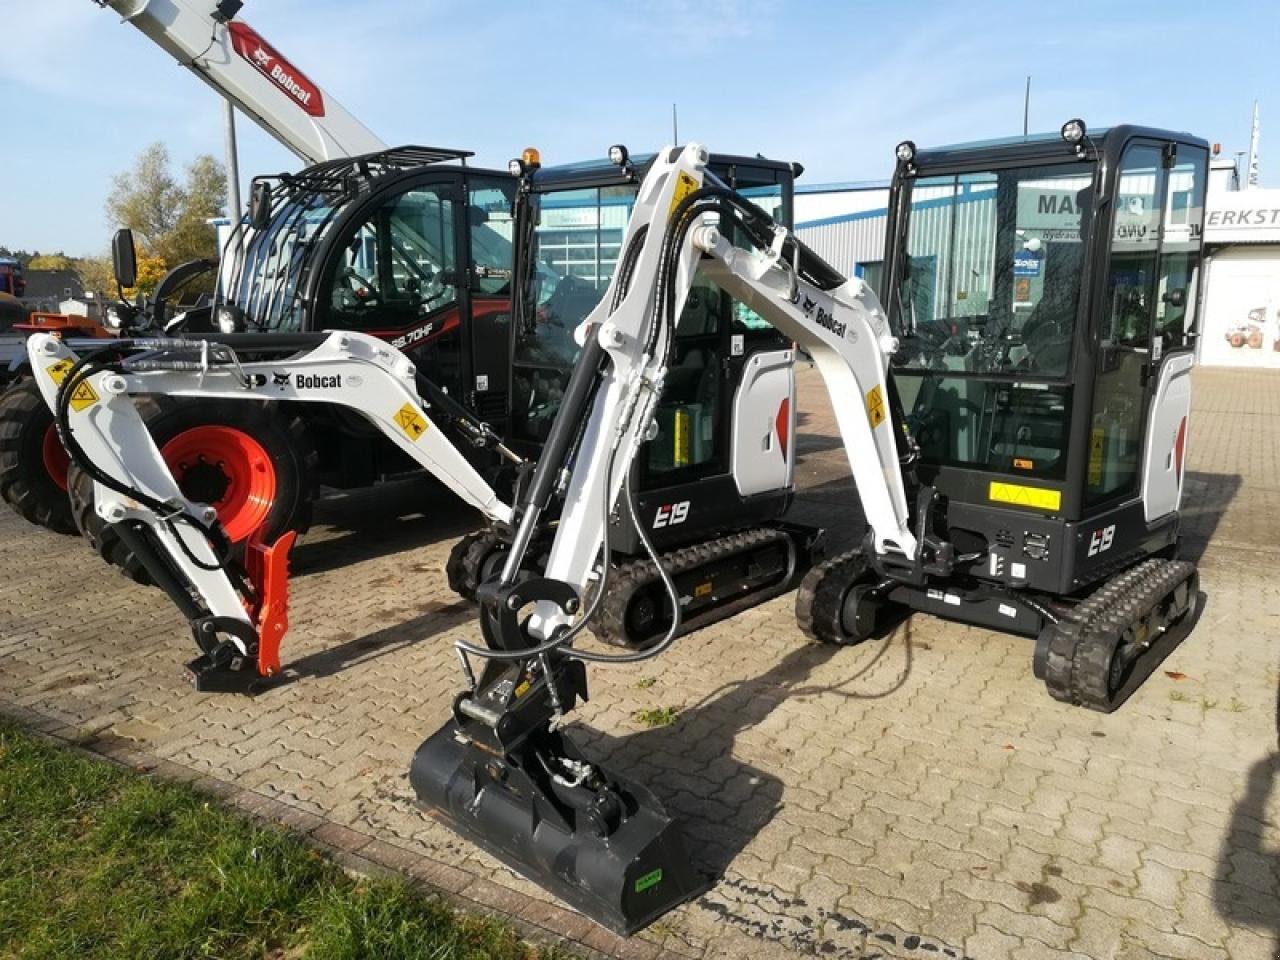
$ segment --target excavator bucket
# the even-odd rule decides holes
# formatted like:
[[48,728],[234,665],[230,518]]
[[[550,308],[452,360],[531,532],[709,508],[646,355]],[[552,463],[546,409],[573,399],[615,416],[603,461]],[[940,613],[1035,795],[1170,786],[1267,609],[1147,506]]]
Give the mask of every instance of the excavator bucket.
[[558,767],[542,762],[552,756],[563,772],[585,769],[576,752],[560,732],[541,732],[540,742],[523,745],[518,755],[504,757],[471,741],[452,720],[419,746],[409,776],[421,804],[438,820],[599,924],[621,935],[631,934],[710,887],[713,880],[693,868],[676,821],[667,815],[660,802],[644,787],[596,772],[594,785],[549,772]]

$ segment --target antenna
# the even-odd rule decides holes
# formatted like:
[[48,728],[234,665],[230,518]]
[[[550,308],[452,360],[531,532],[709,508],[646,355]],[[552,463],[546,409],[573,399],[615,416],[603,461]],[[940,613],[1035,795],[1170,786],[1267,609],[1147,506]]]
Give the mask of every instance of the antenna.
[[672,104],[672,122],[673,142],[674,146],[679,144],[677,110],[677,106],[674,101]]
[[1024,98],[1023,137],[1027,137],[1029,133],[1029,107],[1032,77],[1029,74],[1026,78],[1026,84]]

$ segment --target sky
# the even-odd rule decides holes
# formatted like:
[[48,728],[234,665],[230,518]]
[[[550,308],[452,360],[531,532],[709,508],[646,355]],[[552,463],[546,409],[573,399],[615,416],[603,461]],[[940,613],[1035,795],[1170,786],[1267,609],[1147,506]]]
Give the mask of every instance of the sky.
[[[671,104],[678,103],[680,139],[700,141],[718,152],[757,154],[804,163],[803,183],[883,179],[891,174],[894,144],[908,138],[923,146],[1021,133],[1025,77],[1032,74],[1030,129],[1053,130],[1075,115],[1097,128],[1127,121],[1190,131],[1232,152],[1247,149],[1253,100],[1261,100],[1261,183],[1280,186],[1280,60],[1262,39],[1280,37],[1280,5],[1273,0],[1241,0],[1228,6],[1198,0],[897,2],[773,0],[523,0],[359,0],[247,0],[240,16],[387,143],[471,148],[479,165],[501,168],[526,145],[538,146],[545,164],[595,158],[620,141],[639,154],[671,141]],[[157,46],[91,0],[0,0],[0,97],[7,120],[0,132],[0,246],[80,255],[103,253],[113,227],[103,209],[111,181],[149,143],[163,141],[179,167],[203,152],[223,156],[222,100]],[[298,168],[296,158],[244,118],[239,123],[241,178]]]

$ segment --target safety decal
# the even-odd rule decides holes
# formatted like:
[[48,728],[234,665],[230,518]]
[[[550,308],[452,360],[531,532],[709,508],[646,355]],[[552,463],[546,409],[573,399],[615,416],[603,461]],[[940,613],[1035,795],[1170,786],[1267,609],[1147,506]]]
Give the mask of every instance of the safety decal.
[[882,389],[880,385],[876,385],[866,395],[866,406],[868,418],[872,429],[877,428],[885,419],[886,414]]
[[70,372],[74,365],[73,361],[69,359],[62,359],[47,368],[47,373],[54,383],[60,386]]
[[69,402],[70,407],[77,412],[82,412],[99,401],[99,397],[87,381],[82,381],[73,389]]
[[1060,508],[1062,495],[1059,490],[1008,483],[991,481],[989,488],[989,497],[991,501],[1045,510],[1056,510]]
[[428,430],[428,422],[413,405],[406,403],[394,416],[395,422],[411,440],[417,440]]
[[674,214],[675,210],[680,203],[699,188],[699,183],[695,178],[686,172],[680,171],[677,176],[677,182],[674,190],[671,204],[668,214],[668,220]]
[[1105,429],[1101,427],[1095,427],[1091,430],[1090,439],[1090,454],[1088,463],[1087,478],[1088,487],[1096,487],[1101,486],[1103,479],[1103,467],[1105,451],[1106,435]]

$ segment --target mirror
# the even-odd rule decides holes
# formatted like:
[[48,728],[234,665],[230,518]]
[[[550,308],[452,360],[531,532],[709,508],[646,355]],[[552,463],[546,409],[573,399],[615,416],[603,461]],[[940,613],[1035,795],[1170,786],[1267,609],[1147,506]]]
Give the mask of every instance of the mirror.
[[135,286],[137,281],[137,269],[136,252],[132,232],[125,227],[116,231],[112,241],[112,256],[114,277],[120,290]]
[[1175,288],[1167,292],[1164,296],[1164,301],[1172,307],[1180,309],[1186,305],[1186,294],[1187,292],[1185,288]]
[[269,184],[265,181],[254,180],[251,189],[249,208],[249,225],[256,231],[264,230],[270,222],[271,216],[271,189]]

